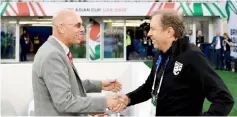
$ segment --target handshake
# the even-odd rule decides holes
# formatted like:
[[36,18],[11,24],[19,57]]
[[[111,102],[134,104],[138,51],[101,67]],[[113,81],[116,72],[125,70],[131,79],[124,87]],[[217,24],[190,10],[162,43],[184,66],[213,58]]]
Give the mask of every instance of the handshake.
[[[110,96],[106,96],[106,109],[107,107],[110,111],[115,112],[119,112],[125,109],[127,106],[129,102],[129,98],[125,95],[124,94],[120,94],[118,95]],[[122,86],[120,82],[116,80],[103,80],[102,83],[102,90],[115,92],[115,93],[119,92],[122,88],[120,87]]]
[[126,108],[129,102],[129,98],[125,95],[124,94],[120,94],[118,95],[110,96],[106,96],[106,107],[112,112],[120,112]]

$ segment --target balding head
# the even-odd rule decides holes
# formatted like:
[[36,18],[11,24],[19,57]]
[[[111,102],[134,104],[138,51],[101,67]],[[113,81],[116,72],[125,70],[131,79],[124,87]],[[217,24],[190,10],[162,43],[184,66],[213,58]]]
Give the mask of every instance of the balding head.
[[69,47],[70,45],[75,44],[81,43],[84,38],[84,27],[82,25],[82,20],[80,16],[77,12],[70,10],[59,10],[61,11],[57,12],[55,16],[54,15],[52,19],[53,29],[53,34],[57,39],[61,41]]
[[72,23],[73,22],[74,24],[73,19],[77,18],[75,17],[80,17],[79,14],[74,11],[70,10],[69,10],[63,9],[65,10],[59,10],[61,11],[57,12],[55,16],[53,16],[52,20],[52,24],[55,26],[57,26],[63,23],[70,23],[68,22]]

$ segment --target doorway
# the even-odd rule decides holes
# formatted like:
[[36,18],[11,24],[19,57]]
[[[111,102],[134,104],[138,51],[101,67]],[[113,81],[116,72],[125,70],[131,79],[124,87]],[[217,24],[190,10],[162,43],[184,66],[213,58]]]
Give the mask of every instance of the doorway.
[[25,25],[21,25],[20,28],[20,61],[33,61],[34,59],[34,57],[37,52],[39,48],[48,38],[52,33],[52,27],[50,26],[43,26]]
[[131,40],[131,45],[126,52],[130,54],[127,54],[127,60],[152,60],[153,56],[157,51],[157,50],[153,48],[153,45],[151,40],[148,35],[148,34],[150,27],[150,20],[145,20],[141,19],[143,20],[126,20],[126,30],[127,36],[130,36]]
[[202,32],[202,36],[204,36],[204,42],[208,42],[209,40],[209,20],[198,20],[195,22],[196,28],[196,35],[198,35],[198,31],[201,31]]

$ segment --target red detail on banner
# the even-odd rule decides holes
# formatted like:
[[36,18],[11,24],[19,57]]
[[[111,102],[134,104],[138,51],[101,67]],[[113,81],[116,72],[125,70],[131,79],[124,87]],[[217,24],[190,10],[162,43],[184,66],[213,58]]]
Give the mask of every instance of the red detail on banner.
[[95,25],[91,25],[90,28],[91,28],[90,33],[90,39],[94,41],[96,41],[98,37],[97,37],[100,32],[100,25],[98,24],[93,24]]
[[9,5],[12,10],[16,15],[17,17],[18,15],[18,14],[14,8],[11,4],[10,2]]
[[34,16],[38,16],[36,11],[32,3],[30,1],[29,4],[33,12]]
[[6,16],[10,16],[10,12],[9,14],[8,10],[5,11],[6,15]]
[[30,16],[30,11],[28,6],[27,3],[23,2],[17,2],[18,14],[18,16]]
[[163,4],[162,2],[158,8],[159,11],[162,7],[163,5]]
[[150,16],[150,15],[156,4],[156,2],[154,2],[152,6],[146,16]]
[[175,5],[175,3],[165,3],[164,8],[172,8],[173,9]]
[[179,6],[177,9],[177,11],[181,8],[180,3]]
[[36,3],[43,15],[44,16],[46,16],[46,14],[44,10],[42,8],[39,2]]

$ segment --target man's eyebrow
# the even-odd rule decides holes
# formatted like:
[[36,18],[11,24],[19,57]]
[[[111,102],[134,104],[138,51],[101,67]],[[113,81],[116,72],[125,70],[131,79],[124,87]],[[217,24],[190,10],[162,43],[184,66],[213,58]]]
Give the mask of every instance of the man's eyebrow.
[[80,22],[76,23],[76,25],[81,26],[82,24],[83,23]]

